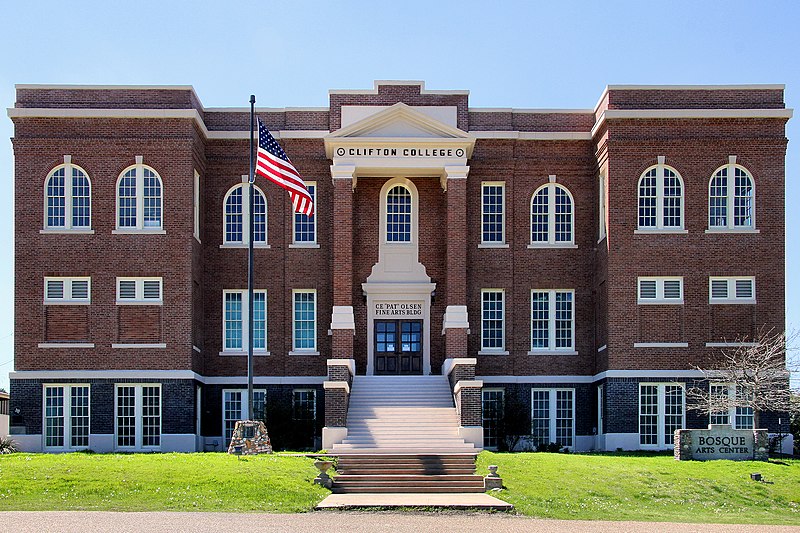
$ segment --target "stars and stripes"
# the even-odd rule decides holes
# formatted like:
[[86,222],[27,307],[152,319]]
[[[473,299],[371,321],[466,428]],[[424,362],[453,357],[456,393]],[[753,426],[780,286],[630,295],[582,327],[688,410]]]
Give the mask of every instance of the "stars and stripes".
[[310,216],[314,215],[314,207],[312,198],[307,189],[303,180],[283,150],[259,118],[258,120],[259,138],[256,162],[255,173],[275,183],[288,191],[295,212]]

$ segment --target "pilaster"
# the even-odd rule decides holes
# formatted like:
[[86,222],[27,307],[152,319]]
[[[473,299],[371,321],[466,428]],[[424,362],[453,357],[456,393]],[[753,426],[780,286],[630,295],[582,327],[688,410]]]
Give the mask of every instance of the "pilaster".
[[465,357],[467,353],[467,342],[468,328],[466,288],[467,239],[466,214],[466,189],[469,166],[444,166],[444,177],[447,199],[447,214],[446,218],[447,230],[447,283],[446,287],[447,307],[443,323],[443,335],[445,335],[445,358]]

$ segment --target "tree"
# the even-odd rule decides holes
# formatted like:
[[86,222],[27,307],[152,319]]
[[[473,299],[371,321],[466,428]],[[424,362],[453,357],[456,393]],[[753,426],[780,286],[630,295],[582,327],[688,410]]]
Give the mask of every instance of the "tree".
[[770,411],[790,414],[798,405],[791,401],[789,382],[790,373],[787,364],[788,345],[796,336],[787,337],[784,332],[777,333],[773,330],[763,330],[751,339],[742,338],[731,347],[721,349],[707,368],[696,367],[710,383],[728,385],[730,389],[723,387],[695,387],[687,390],[687,408],[709,415],[727,413],[737,408],[752,409],[755,429],[760,426],[760,414]]

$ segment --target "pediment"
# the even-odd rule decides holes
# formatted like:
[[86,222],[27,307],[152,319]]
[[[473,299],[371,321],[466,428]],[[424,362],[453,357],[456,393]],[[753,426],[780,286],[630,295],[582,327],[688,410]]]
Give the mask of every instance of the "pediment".
[[403,103],[398,103],[336,131],[326,137],[331,140],[340,140],[356,138],[408,139],[468,139],[470,134],[446,124],[418,111]]

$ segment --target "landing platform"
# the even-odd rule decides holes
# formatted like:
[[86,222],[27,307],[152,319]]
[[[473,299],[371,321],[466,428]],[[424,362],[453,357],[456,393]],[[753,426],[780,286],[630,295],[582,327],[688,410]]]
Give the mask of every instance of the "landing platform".
[[483,493],[389,493],[379,494],[357,493],[355,494],[331,494],[317,505],[317,509],[340,509],[379,507],[384,508],[407,507],[500,510],[507,511],[513,509],[513,505]]

